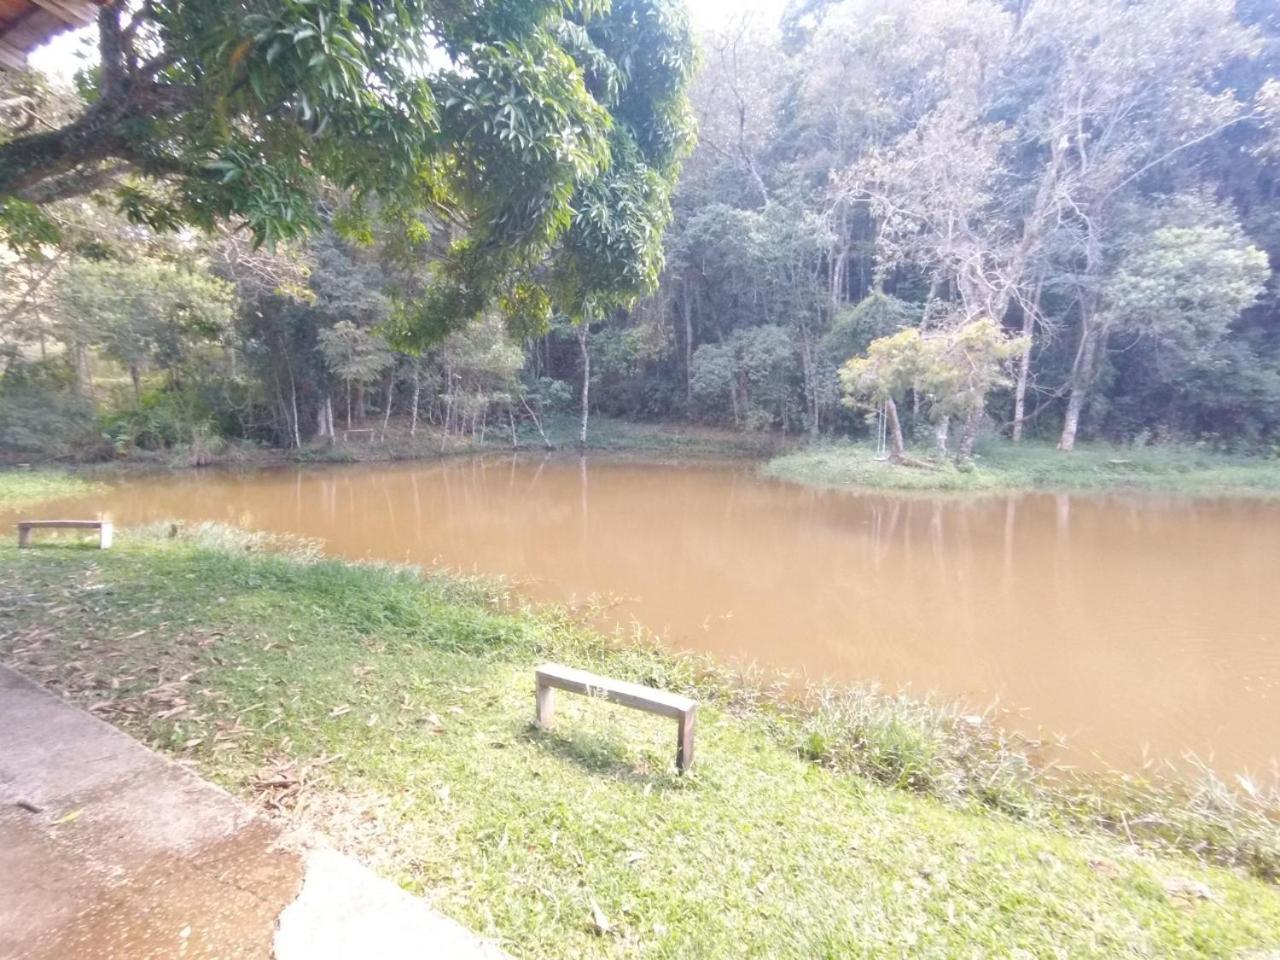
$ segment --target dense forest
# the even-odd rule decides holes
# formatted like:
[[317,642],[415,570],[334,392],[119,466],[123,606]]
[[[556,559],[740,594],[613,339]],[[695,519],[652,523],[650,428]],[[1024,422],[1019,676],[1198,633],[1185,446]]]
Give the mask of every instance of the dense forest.
[[[502,235],[471,237],[448,218],[366,199],[351,170],[320,181],[295,219],[307,228],[274,236],[243,209],[226,219],[165,216],[139,187],[42,200],[60,233],[54,243],[9,211],[0,300],[0,446],[30,457],[119,453],[230,437],[299,448],[362,424],[463,435],[537,435],[547,414],[580,415],[586,443],[589,413],[805,435],[883,436],[891,459],[971,454],[980,436],[1044,439],[1070,451],[1080,437],[1131,443],[1198,440],[1227,450],[1268,451],[1280,442],[1280,205],[1280,13],[1270,0],[915,0],[795,0],[777,25],[747,22],[702,38],[689,94],[697,124],[696,147],[677,103],[641,116],[615,95],[614,126],[635,140],[614,159],[651,148],[650,164],[678,181],[669,196],[652,170],[614,186],[609,207],[588,191],[556,195],[573,214],[570,241],[525,271],[536,282],[477,296],[485,270],[504,271]],[[34,75],[4,75],[0,98],[0,143],[82,107],[91,90],[64,91]],[[590,246],[614,213],[647,203],[652,211],[626,241],[642,268],[603,295],[588,280],[614,253]],[[579,51],[588,83],[642,89],[643,69],[612,75]],[[659,34],[672,57],[683,51],[684,27]],[[615,17],[660,7],[639,1],[615,6]],[[590,36],[603,49],[612,35],[605,25]],[[459,157],[485,147],[460,137]],[[362,203],[395,215],[364,217]],[[457,281],[439,297],[438,277]]]

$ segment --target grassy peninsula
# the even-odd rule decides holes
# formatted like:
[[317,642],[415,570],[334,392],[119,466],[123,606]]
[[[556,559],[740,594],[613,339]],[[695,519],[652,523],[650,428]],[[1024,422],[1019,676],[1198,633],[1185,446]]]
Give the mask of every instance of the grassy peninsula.
[[858,442],[824,442],[771,459],[762,470],[768,476],[826,488],[925,491],[985,492],[1040,490],[1075,491],[1141,491],[1194,495],[1250,495],[1273,496],[1280,494],[1280,458],[1256,456],[1233,456],[1190,445],[1119,447],[1101,443],[1082,444],[1067,454],[1044,442],[1028,442],[1016,445],[1005,441],[988,441],[979,446],[975,460],[963,469],[950,462],[928,463],[926,453],[918,453],[919,465],[895,465],[878,456],[870,444]]
[[[1125,820],[1098,798],[1056,796],[1001,733],[942,707],[847,691],[791,704],[700,661],[635,645],[611,646],[561,609],[524,607],[498,584],[337,562],[230,529],[126,531],[108,553],[55,542],[27,551],[0,546],[0,654],[4,661],[281,816],[320,827],[346,848],[520,957],[955,957],[959,956],[1258,957],[1280,945],[1279,845],[1266,814],[1214,796]],[[577,697],[562,697],[554,733],[532,728],[532,666],[552,658],[701,696],[698,763],[688,777],[674,774],[672,724]]]

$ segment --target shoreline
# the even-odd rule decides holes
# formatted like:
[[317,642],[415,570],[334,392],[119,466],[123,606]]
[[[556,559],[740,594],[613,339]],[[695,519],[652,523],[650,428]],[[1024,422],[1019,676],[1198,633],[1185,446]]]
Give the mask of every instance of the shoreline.
[[[607,640],[566,608],[528,603],[498,581],[326,558],[304,543],[213,525],[178,528],[125,528],[112,550],[0,548],[0,652],[4,662],[284,820],[328,834],[339,847],[519,956],[564,960],[610,956],[620,937],[673,954],[736,959],[744,943],[784,960],[806,960],[824,950],[913,954],[921,934],[939,957],[972,948],[977,929],[987,950],[1099,956],[1098,928],[1115,930],[1113,946],[1142,941],[1157,955],[1225,958],[1280,943],[1280,807],[1241,797],[1218,779],[1177,787],[1125,775],[1107,787],[1049,782],[1021,741],[951,705],[851,689],[812,688],[802,700],[786,700],[758,676],[733,673],[711,659]],[[548,658],[699,699],[698,762],[684,777],[673,770],[669,723],[578,697],[563,697],[554,733],[532,726],[532,667]],[[866,918],[856,929],[832,928],[832,916]],[[590,923],[596,911],[611,919],[608,937]]]
[[214,447],[184,447],[160,452],[140,451],[116,461],[66,461],[0,465],[0,508],[6,504],[5,479],[28,472],[92,479],[207,468],[236,470],[332,463],[432,462],[459,457],[501,455],[635,459],[675,463],[698,459],[754,462],[761,478],[819,489],[874,495],[913,497],[990,497],[1023,493],[1120,494],[1273,499],[1280,496],[1280,459],[1224,454],[1193,446],[1129,448],[1100,443],[1085,443],[1068,455],[1033,440],[1020,445],[990,439],[980,444],[972,467],[961,469],[947,462],[928,468],[890,465],[863,442],[832,439],[808,445],[800,438],[744,433],[689,424],[629,422],[600,417],[585,450],[578,449],[571,419],[559,418],[545,425],[554,445],[548,449],[536,434],[523,433],[514,447],[507,438],[478,441],[441,436],[425,426],[412,438],[403,423],[393,420],[386,438],[375,443],[315,444],[297,450],[237,442]]
[[[412,581],[411,590],[438,590],[461,605],[478,604],[524,624],[565,634],[569,651],[595,665],[660,679],[721,709],[754,717],[810,764],[927,796],[961,808],[978,808],[1078,831],[1133,835],[1133,825],[1175,819],[1173,808],[1200,795],[1215,795],[1227,820],[1280,816],[1280,794],[1264,786],[1252,802],[1206,770],[1196,781],[1173,769],[1105,772],[1068,770],[1044,761],[1043,744],[994,721],[991,709],[977,714],[957,700],[911,692],[887,693],[868,685],[807,682],[799,688],[752,666],[731,665],[707,655],[672,651],[646,635],[620,641],[597,631],[580,615],[558,605],[526,600],[501,580],[384,564],[325,558],[314,544],[212,524],[186,525],[157,524],[122,531],[127,554],[145,566],[169,552],[207,553],[231,563],[240,560],[338,572],[349,584],[368,579],[372,590],[380,577]],[[1197,824],[1193,816],[1167,837],[1157,828],[1147,839],[1154,849],[1211,851],[1211,860],[1260,869],[1266,879],[1280,880],[1280,835],[1271,851],[1233,849],[1218,823]],[[16,562],[59,565],[85,560],[85,551],[55,550],[7,551],[0,571]],[[199,603],[179,581],[164,586],[184,604]],[[104,555],[87,559],[94,566],[115,558]]]
[[[1204,752],[1197,755],[1185,742],[1166,743],[1163,752],[1136,754],[1138,739],[1120,745],[1091,743],[1072,724],[1026,718],[1025,704],[1001,707],[998,693],[974,697],[972,688],[936,678],[932,683],[910,675],[885,682],[868,678],[865,669],[852,672],[807,661],[772,660],[767,650],[716,655],[704,646],[673,643],[655,638],[654,645],[678,654],[715,657],[725,673],[758,675],[760,684],[803,694],[807,690],[874,689],[882,698],[945,703],[957,714],[1002,714],[1001,726],[1011,737],[1024,739],[1036,749],[1043,744],[1042,765],[1067,766],[1103,776],[1154,775],[1163,780],[1205,768],[1228,780],[1237,774],[1280,786],[1276,757],[1236,767],[1201,760],[1217,752],[1212,746],[1200,745]],[[203,475],[216,484],[218,475],[252,480],[256,475],[306,478],[316,467],[322,476],[333,470],[336,477],[357,473],[371,464],[283,462],[238,467],[224,466],[166,471],[136,469],[110,478],[128,490],[130,478],[143,481],[151,478],[180,489],[188,482],[199,484]],[[526,470],[547,465],[577,470],[578,454],[570,451],[489,451],[413,461],[384,461],[377,464],[380,475],[393,475],[425,468],[431,471],[461,461],[465,470],[483,467],[502,470],[517,464]],[[588,460],[605,470],[611,466],[690,470],[737,471],[740,461],[721,457],[641,458],[603,451]],[[590,610],[594,629],[613,638],[650,633],[633,613],[618,614],[600,599],[623,596],[616,585],[575,603],[575,609]],[[566,604],[577,591],[540,589],[537,571],[507,577],[500,565],[483,575],[498,577],[531,604]],[[992,492],[980,494],[915,492],[904,497],[885,490],[872,490],[867,497],[946,503],[961,497],[979,503],[993,498],[1054,497],[1047,491]],[[218,517],[197,515],[165,520],[167,514],[125,515],[133,526],[161,523],[193,528]],[[403,563],[407,556],[373,550],[331,555],[337,561]],[[1159,494],[1088,490],[1069,495],[1097,501],[1119,496],[1134,505]],[[289,525],[276,530],[283,537],[324,535]],[[20,520],[22,507],[0,501],[0,515]],[[454,557],[441,571],[470,569],[467,559]],[[68,493],[56,485],[56,496],[89,496],[93,487]],[[1166,509],[1157,498],[1150,509]],[[751,466],[741,465],[744,479]]]

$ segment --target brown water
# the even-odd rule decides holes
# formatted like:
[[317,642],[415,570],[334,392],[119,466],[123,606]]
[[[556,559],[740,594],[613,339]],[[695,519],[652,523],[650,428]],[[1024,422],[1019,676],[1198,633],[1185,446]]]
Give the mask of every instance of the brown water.
[[569,601],[597,593],[625,598],[613,611],[664,635],[671,644],[823,678],[866,681],[962,696],[978,707],[997,701],[1023,729],[1066,734],[1082,753],[1127,767],[1147,756],[1173,760],[1192,750],[1222,770],[1274,774],[1280,746],[1280,502],[1033,494],[973,499],[924,499],[818,491],[757,478],[749,465],[663,465],[534,458],[283,470],[238,475],[209,472],[131,480],[90,501],[45,506],[41,512],[100,513],[122,524],[165,518],[217,521],[320,538],[332,554],[432,564],[517,578],[534,597]]

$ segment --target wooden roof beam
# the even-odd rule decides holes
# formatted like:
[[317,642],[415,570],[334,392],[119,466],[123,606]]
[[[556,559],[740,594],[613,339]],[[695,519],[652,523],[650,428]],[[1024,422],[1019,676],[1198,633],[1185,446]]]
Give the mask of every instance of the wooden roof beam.
[[26,69],[27,65],[26,53],[20,48],[12,44],[0,36],[0,69],[8,69],[18,71]]
[[98,5],[88,0],[32,0],[36,5],[49,12],[65,23],[71,26],[85,26],[95,20]]

